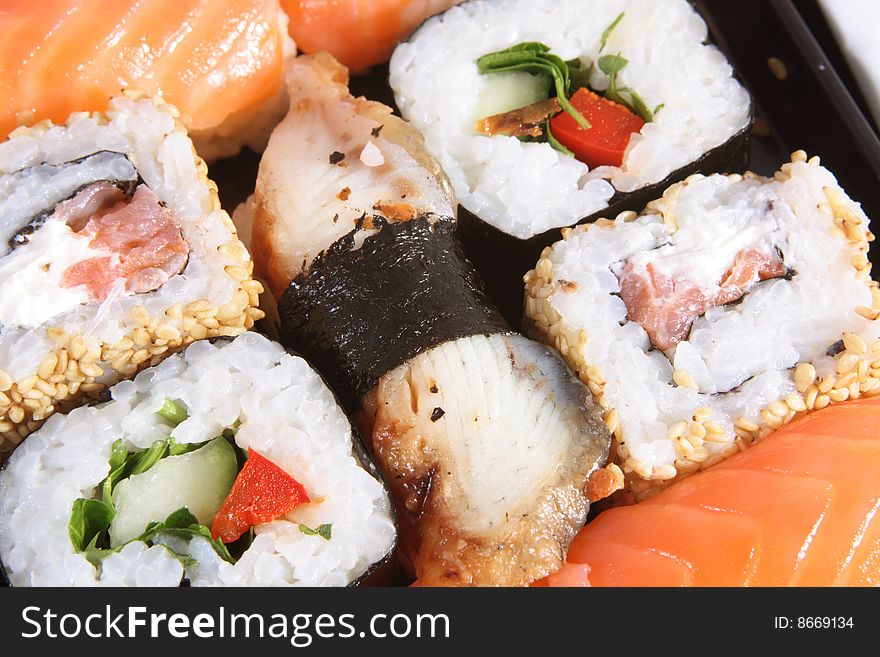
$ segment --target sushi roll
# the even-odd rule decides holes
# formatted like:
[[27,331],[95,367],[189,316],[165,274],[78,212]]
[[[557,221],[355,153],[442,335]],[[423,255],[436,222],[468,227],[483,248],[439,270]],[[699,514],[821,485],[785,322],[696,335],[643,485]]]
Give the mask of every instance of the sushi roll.
[[427,146],[448,173],[463,209],[459,221],[466,249],[510,322],[520,321],[519,282],[544,247],[557,240],[561,228],[643,207],[667,186],[695,172],[743,171],[752,116],[751,99],[718,49],[707,43],[707,26],[687,0],[561,0],[550,4],[539,0],[471,0],[427,21],[409,40],[396,48],[390,64],[390,82],[403,117],[424,134]]
[[866,214],[845,193],[831,172],[799,150],[771,179],[752,175],[697,175],[673,186],[639,216],[634,213],[565,231],[564,239],[546,250],[526,279],[525,311],[531,335],[557,347],[594,393],[616,438],[616,456],[636,492],[656,490],[655,484],[709,466],[746,447],[800,415],[836,402],[880,394],[880,288],[870,277],[869,242],[873,239]]
[[395,545],[396,531],[390,499],[372,464],[362,455],[350,423],[326,385],[308,364],[257,333],[249,332],[232,340],[202,341],[109,390],[110,401],[55,416],[12,455],[0,476],[0,561],[14,586],[177,586],[187,581],[192,586],[264,586],[287,585],[340,586],[354,583],[387,558]]
[[295,46],[287,34],[287,19],[277,0],[226,0],[219,2],[197,0],[43,0],[33,3],[0,0],[0,60],[5,63],[0,73],[0,139],[21,124],[29,125],[47,119],[62,123],[74,111],[106,111],[110,99],[130,87],[164,99],[180,109],[180,119],[192,136],[200,156],[208,160],[234,155],[245,145],[262,149],[270,131],[286,111],[284,64],[286,57],[295,55]]
[[880,519],[875,512],[880,494],[880,398],[850,402],[815,413],[780,430],[759,445],[685,481],[677,483],[650,500],[605,511],[584,528],[572,544],[565,567],[541,583],[552,586],[880,586]]
[[117,381],[159,361],[195,339],[241,334],[263,315],[255,306],[262,286],[251,278],[252,262],[219,202],[203,161],[197,157],[173,106],[131,92],[112,101],[107,114],[73,114],[64,126],[44,122],[30,128],[18,128],[0,147],[0,408],[0,453],[9,451],[57,409],[69,409]]
[[610,437],[587,390],[552,350],[510,331],[488,299],[455,237],[455,205],[447,180],[416,132],[382,105],[349,95],[346,70],[328,55],[298,57],[289,70],[291,112],[273,134],[262,159],[253,204],[253,242],[259,270],[278,299],[283,341],[301,352],[322,371],[352,411],[393,493],[401,529],[400,557],[422,585],[524,585],[558,568],[568,543],[587,517],[591,476],[605,463]]

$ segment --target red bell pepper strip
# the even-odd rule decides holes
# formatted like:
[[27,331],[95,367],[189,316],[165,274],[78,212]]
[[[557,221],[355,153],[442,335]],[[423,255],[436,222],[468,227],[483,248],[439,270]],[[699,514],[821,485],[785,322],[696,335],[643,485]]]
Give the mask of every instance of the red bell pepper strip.
[[213,520],[210,534],[215,540],[219,538],[224,543],[230,543],[236,540],[252,526],[274,520],[304,503],[309,502],[309,497],[304,487],[286,472],[254,450],[248,449],[248,458],[238,475],[230,491]]
[[589,129],[582,129],[569,114],[562,112],[550,120],[550,129],[556,140],[571,151],[576,158],[592,168],[604,165],[621,166],[625,152],[633,133],[640,131],[645,121],[625,106],[602,97],[582,87],[569,99],[571,103],[593,126]]

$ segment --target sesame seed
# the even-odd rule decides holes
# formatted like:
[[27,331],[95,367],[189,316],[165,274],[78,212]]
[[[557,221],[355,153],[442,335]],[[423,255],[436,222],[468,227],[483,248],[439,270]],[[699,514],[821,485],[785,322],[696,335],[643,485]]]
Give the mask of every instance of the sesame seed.
[[676,370],[673,375],[673,380],[678,386],[696,390],[698,389],[695,382],[690,374],[681,370]]
[[[88,363],[84,364],[80,361],[79,370],[86,376],[96,378],[102,376],[104,372],[102,368],[98,365],[93,363]],[[118,361],[113,361],[110,366],[115,368],[113,369],[118,369],[113,365]]]
[[47,379],[54,372],[58,359],[56,355],[52,355],[44,360],[37,370],[38,377],[42,379]]
[[136,365],[138,365],[145,361],[151,357],[150,351],[145,348],[135,351],[131,358],[130,362]]
[[619,425],[619,415],[617,409],[611,409],[605,413],[603,418],[605,423],[608,428],[609,432],[614,433],[617,429]]
[[760,427],[756,424],[750,421],[744,417],[739,417],[735,423],[735,427],[739,428],[747,432],[757,432]]
[[31,375],[18,383],[18,388],[21,393],[25,393],[34,387],[39,378],[35,375]]
[[816,371],[814,366],[809,363],[801,363],[796,367],[794,378],[797,390],[802,393],[806,391],[814,382],[816,378]]
[[784,417],[789,410],[788,406],[782,401],[777,400],[770,403],[767,408],[772,414],[778,417]]
[[725,432],[724,426],[717,422],[710,421],[703,424],[708,434],[724,434]]
[[859,356],[851,353],[846,353],[838,359],[836,370],[838,374],[844,374],[851,371],[856,367],[859,360]]
[[839,377],[835,383],[835,389],[841,389],[849,387],[849,385],[858,380],[858,371],[850,371],[845,374]]
[[162,324],[155,330],[155,335],[161,339],[172,340],[180,339],[181,335],[179,330],[168,324]]
[[857,314],[870,321],[876,320],[880,315],[880,311],[864,306],[859,306],[854,309]]
[[142,327],[146,327],[149,326],[151,318],[149,313],[144,306],[137,306],[132,309],[131,315],[134,321]]
[[57,355],[57,360],[55,369],[55,373],[63,375],[67,367],[68,361],[68,354],[66,349],[60,349]]
[[[119,371],[123,369],[129,362],[134,353],[134,351],[130,349],[121,354],[115,359],[110,364],[113,369]],[[81,367],[85,373],[91,376],[100,376],[100,374],[92,374]]]
[[673,440],[680,437],[687,431],[688,427],[688,423],[685,421],[679,421],[669,427],[667,434],[667,439]]
[[849,397],[849,392],[848,388],[841,388],[839,389],[835,389],[829,392],[828,395],[831,400],[835,402],[841,402],[846,401]]
[[588,379],[595,382],[600,385],[602,385],[606,382],[604,377],[600,368],[594,365],[592,365],[587,367],[586,371]]
[[785,402],[789,408],[797,412],[805,412],[807,408],[803,398],[800,396],[795,394],[791,394],[786,398]]
[[225,265],[224,270],[228,276],[237,282],[241,282],[244,281],[250,277],[250,275],[246,268],[240,265]]
[[820,393],[827,393],[833,388],[836,381],[836,377],[832,374],[827,377],[819,382],[817,387]]
[[708,419],[712,414],[712,412],[710,408],[706,406],[701,406],[695,410],[692,417],[695,422],[702,422]]

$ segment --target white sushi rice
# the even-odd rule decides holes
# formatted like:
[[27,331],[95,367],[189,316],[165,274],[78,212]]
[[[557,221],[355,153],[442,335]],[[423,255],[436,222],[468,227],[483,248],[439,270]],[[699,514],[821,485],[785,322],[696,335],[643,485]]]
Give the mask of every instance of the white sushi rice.
[[[382,485],[362,468],[353,453],[351,425],[322,380],[304,361],[252,331],[229,342],[201,342],[111,389],[112,401],[99,406],[78,408],[66,416],[55,415],[13,454],[0,477],[0,558],[13,585],[110,585],[177,586],[185,576],[194,585],[305,585],[338,586],[349,584],[392,550],[396,536],[389,499]],[[141,449],[168,435],[170,427],[156,413],[167,397],[185,405],[190,416],[170,433],[179,443],[200,443],[214,438],[238,419],[242,421],[234,440],[241,449],[252,448],[299,480],[313,500],[277,520],[257,526],[255,541],[234,565],[220,559],[205,538],[192,539],[187,550],[198,564],[185,569],[163,546],[132,543],[104,560],[100,572],[72,547],[68,532],[72,504],[78,497],[91,497],[109,470],[108,460],[113,442],[121,437],[129,450]],[[332,539],[303,534],[299,522],[311,527],[332,524]]]
[[[750,176],[694,176],[670,189],[639,218],[628,212],[613,221],[576,229],[544,253],[535,271],[528,275],[526,313],[536,334],[560,347],[603,404],[618,439],[618,455],[626,471],[648,479],[666,479],[720,459],[807,410],[855,396],[880,394],[880,369],[870,367],[880,349],[880,322],[869,319],[880,313],[880,295],[868,276],[866,254],[868,219],[858,205],[845,196],[831,172],[813,160],[807,163],[801,152],[773,180]],[[778,278],[756,284],[738,303],[715,307],[696,319],[686,339],[665,352],[653,347],[643,326],[629,320],[618,277],[625,261],[647,256],[668,272],[711,284],[721,280],[740,250],[755,245],[779,249],[792,279]],[[843,337],[846,349],[832,357],[825,353]]]
[[[395,50],[390,67],[390,81],[403,116],[424,133],[429,150],[440,160],[462,205],[485,221],[516,237],[527,238],[549,229],[569,225],[606,207],[615,190],[627,193],[660,181],[747,127],[750,111],[749,93],[733,78],[731,68],[717,47],[706,45],[707,25],[686,0],[607,0],[599,3],[580,0],[471,0],[430,20],[409,40]],[[650,108],[664,106],[631,140],[621,167],[601,167],[591,171],[588,166],[544,143],[524,143],[513,137],[480,135],[475,132],[478,110],[490,78],[477,72],[476,58],[527,41],[541,41],[564,60],[579,58],[588,65],[602,54],[620,54],[629,61],[618,77],[619,84],[636,90]],[[601,35],[621,12],[625,13],[600,54]],[[590,83],[596,89],[607,88],[607,77],[595,66]]]

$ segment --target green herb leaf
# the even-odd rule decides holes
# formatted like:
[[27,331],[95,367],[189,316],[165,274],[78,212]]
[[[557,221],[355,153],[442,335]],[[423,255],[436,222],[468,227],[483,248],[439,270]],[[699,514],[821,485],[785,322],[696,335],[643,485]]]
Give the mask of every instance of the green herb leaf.
[[572,94],[581,88],[589,88],[589,81],[592,65],[585,69],[580,59],[574,59],[565,62],[569,70],[570,76],[570,88]]
[[89,545],[97,541],[101,534],[109,528],[115,514],[113,507],[100,500],[79,498],[73,504],[68,530],[69,536],[73,545],[77,552],[82,552]]
[[605,97],[613,101],[623,104],[647,122],[653,121],[653,113],[638,93],[627,87],[617,87],[617,74],[630,62],[619,55],[605,55],[599,58],[598,64],[600,68],[609,78],[608,87],[604,93]]
[[210,530],[207,526],[199,524],[197,519],[186,507],[182,507],[171,513],[164,522],[152,522],[148,524],[143,534],[132,540],[152,543],[156,538],[160,534],[187,540],[191,540],[197,536],[205,538],[220,557],[229,562],[234,563],[233,559],[223,543],[213,538]]
[[149,449],[139,453],[132,460],[129,476],[140,474],[147,471],[155,465],[166,453],[168,449],[168,440],[156,440]]
[[101,483],[101,500],[106,504],[111,506],[113,505],[112,494],[114,488],[124,477],[127,471],[128,463],[123,463],[122,465],[112,470],[105,480]]
[[629,107],[646,122],[653,122],[653,113],[638,93],[628,87],[620,91],[625,92],[630,98]]
[[549,121],[545,123],[545,135],[548,143],[556,150],[570,156],[575,157],[573,152],[558,141],[552,133]]
[[117,439],[113,444],[111,450],[111,455],[109,461],[110,469],[111,471],[125,464],[128,457],[128,452],[125,447],[122,439]]
[[607,28],[603,32],[601,36],[600,49],[600,53],[604,48],[608,38],[624,17],[625,12],[621,12]]
[[654,108],[653,113],[655,115],[660,112],[660,111],[665,105],[666,104],[661,102]]
[[589,123],[577,109],[572,106],[568,100],[571,88],[569,67],[560,57],[550,54],[548,45],[535,42],[525,42],[504,50],[482,56],[476,60],[479,73],[484,74],[522,70],[532,73],[549,73],[554,81],[557,98],[562,109],[572,116],[581,128],[586,129],[591,127]]
[[167,447],[168,449],[167,456],[177,456],[191,452],[196,450],[207,444],[206,442],[200,443],[177,443],[173,437],[169,437],[167,441]]
[[[604,55],[599,58],[598,63],[599,69],[610,78],[615,78],[618,73],[630,62],[618,54],[616,55],[612,54],[610,55]],[[610,81],[608,85],[612,85]]]
[[112,507],[112,492],[114,487],[126,474],[128,467],[129,454],[124,446],[122,439],[118,439],[113,444],[111,451],[111,456],[109,460],[110,472],[101,485],[101,500],[106,504]]
[[167,528],[186,528],[192,525],[198,525],[199,523],[197,518],[191,513],[187,507],[182,507],[168,516],[164,523]]
[[121,550],[122,546],[115,548],[98,548],[97,543],[100,535],[95,535],[93,539],[92,539],[82,552],[85,558],[93,565],[97,568],[101,568],[102,561],[109,555]]
[[331,540],[332,530],[332,524],[324,524],[320,525],[315,529],[310,528],[304,524],[299,524],[299,530],[304,534],[310,536],[320,536],[327,541]]
[[185,408],[181,405],[170,399],[166,398],[163,403],[163,406],[159,409],[158,414],[176,426],[188,418],[188,414]]

